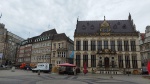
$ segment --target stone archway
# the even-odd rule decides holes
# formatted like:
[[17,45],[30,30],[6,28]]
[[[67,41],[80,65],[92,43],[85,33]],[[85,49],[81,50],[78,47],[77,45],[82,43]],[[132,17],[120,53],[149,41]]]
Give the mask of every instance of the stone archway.
[[104,64],[105,68],[109,68],[109,59],[110,58],[106,57],[104,59]]

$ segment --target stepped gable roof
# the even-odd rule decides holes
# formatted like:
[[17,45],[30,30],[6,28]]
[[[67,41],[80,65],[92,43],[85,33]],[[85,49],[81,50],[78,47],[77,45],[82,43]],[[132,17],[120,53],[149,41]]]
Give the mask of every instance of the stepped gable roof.
[[41,34],[40,36],[45,36],[57,34],[57,31],[55,29],[51,29],[51,30],[46,31]]
[[[136,32],[135,28],[134,30],[134,26],[131,21],[132,20],[106,20],[107,21],[109,24],[110,25],[111,33],[129,33]],[[100,20],[96,20],[98,21],[77,21],[77,25],[76,28],[75,33],[79,34],[83,33],[87,33],[90,34],[99,32],[100,30],[101,25],[105,20]]]
[[59,34],[55,34],[53,39],[54,41],[59,40],[67,40],[68,38],[65,33],[61,33]]

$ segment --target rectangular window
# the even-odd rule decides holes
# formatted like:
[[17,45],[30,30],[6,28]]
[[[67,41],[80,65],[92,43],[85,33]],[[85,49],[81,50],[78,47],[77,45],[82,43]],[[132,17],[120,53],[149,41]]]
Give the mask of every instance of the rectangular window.
[[53,53],[53,57],[55,57],[55,53]]
[[111,41],[111,50],[114,51],[115,51],[115,41]]
[[137,63],[137,57],[138,56],[134,55],[132,57],[132,65],[134,69],[138,68]]
[[88,51],[88,41],[83,41],[83,51]]
[[96,46],[95,41],[91,41],[91,51],[95,51],[96,50]]
[[108,41],[104,41],[104,49],[108,49]]
[[60,43],[58,43],[58,47],[60,48]]
[[102,41],[97,41],[97,50],[102,50]]
[[125,60],[126,68],[130,68],[130,58],[127,54],[125,57]]
[[64,52],[64,57],[66,57],[66,52]]
[[85,61],[88,68],[88,55],[83,55],[83,66],[84,66]]
[[96,67],[96,55],[91,55],[91,67]]
[[119,68],[123,68],[123,56],[122,55],[118,55],[118,60]]
[[76,55],[76,64],[79,68],[80,66],[80,55]]
[[129,46],[128,41],[124,41],[124,51],[129,51]]
[[59,58],[61,53],[59,52],[58,52],[58,56]]
[[118,47],[118,51],[122,51],[122,41],[120,40],[117,41]]
[[135,41],[130,41],[131,43],[131,51],[136,51],[136,46]]
[[76,41],[76,50],[79,51],[81,50],[81,41]]

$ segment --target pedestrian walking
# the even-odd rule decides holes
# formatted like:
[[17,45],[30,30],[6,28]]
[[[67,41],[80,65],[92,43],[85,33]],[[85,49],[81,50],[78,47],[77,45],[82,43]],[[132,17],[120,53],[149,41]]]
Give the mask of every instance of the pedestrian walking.
[[76,68],[73,68],[74,75],[76,75]]

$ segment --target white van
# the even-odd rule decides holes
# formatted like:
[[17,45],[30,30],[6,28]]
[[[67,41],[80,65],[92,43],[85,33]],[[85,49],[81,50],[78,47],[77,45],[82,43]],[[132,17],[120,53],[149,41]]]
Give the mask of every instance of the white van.
[[51,72],[52,64],[46,63],[38,63],[36,68],[32,69],[32,72],[38,72],[39,69],[40,71],[41,72]]

